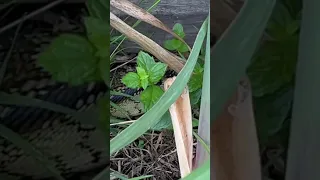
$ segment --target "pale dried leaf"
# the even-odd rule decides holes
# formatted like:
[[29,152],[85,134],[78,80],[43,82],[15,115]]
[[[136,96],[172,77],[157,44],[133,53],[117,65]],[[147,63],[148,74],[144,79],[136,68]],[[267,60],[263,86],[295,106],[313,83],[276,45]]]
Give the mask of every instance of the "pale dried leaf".
[[[192,170],[192,155],[193,149],[192,126],[192,115],[188,89],[186,87],[185,90],[177,100],[174,104],[172,104],[169,110],[170,112],[173,126],[175,139],[177,150],[178,156],[181,175],[182,178],[188,175]],[[164,90],[168,90],[173,83],[175,79],[175,77],[167,79],[164,83]]]
[[110,0],[110,5],[116,8],[129,15],[147,23],[165,31],[169,33],[184,43],[188,46],[189,51],[191,51],[191,49],[186,42],[163,23],[158,19],[147,11],[143,9],[131,2],[127,0]]
[[131,40],[135,42],[139,45],[144,49],[149,52],[156,57],[156,58],[165,63],[171,68],[175,71],[178,72],[183,68],[184,64],[183,60],[179,57],[169,52],[152,40],[144,35],[140,33],[128,25],[114,14],[110,12],[110,25],[118,31],[126,36]]

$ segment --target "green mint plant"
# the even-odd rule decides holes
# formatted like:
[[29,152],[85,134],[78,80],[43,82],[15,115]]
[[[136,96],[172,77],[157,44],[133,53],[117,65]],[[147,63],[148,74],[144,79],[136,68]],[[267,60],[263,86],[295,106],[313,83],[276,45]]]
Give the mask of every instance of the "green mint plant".
[[282,1],[277,1],[275,5],[274,10],[269,20],[266,28],[267,38],[265,39],[257,50],[247,71],[253,90],[253,95],[256,97],[262,97],[266,95],[271,95],[284,88],[292,86],[296,69],[297,58],[298,56],[299,32],[300,26],[299,9],[295,8],[294,12],[290,7],[295,3],[285,3]]
[[[203,67],[203,62],[198,62],[195,68],[192,76],[189,81],[188,86],[190,94],[191,104],[194,105],[198,104],[199,106],[199,101],[201,96],[201,92],[203,76],[203,72],[204,68]],[[181,56],[181,52],[182,53],[188,52],[188,48],[187,45],[182,42],[178,39],[174,38],[169,40],[164,41],[164,47],[168,50],[173,51],[177,51]],[[183,39],[185,37],[185,33],[183,27],[180,23],[176,23],[173,28],[173,30],[177,35]],[[202,48],[200,56],[200,60],[202,55],[204,57],[205,52],[205,48]]]
[[147,53],[140,51],[137,57],[137,66],[136,68],[137,72],[130,72],[125,75],[122,79],[122,83],[126,85],[129,88],[136,89],[143,88],[143,92],[140,95],[140,99],[144,106],[144,110],[147,111],[157,102],[164,92],[160,87],[156,85],[163,77],[167,69],[167,65],[161,62],[155,62],[154,58]]
[[200,105],[200,100],[202,92],[203,73],[204,71],[203,65],[200,65],[200,63],[197,63],[194,69],[193,74],[190,79],[188,83],[188,89],[189,89],[191,105]]
[[[172,51],[177,51],[181,53],[183,53],[188,52],[188,48],[187,45],[182,42],[178,39],[174,38],[175,39],[172,39],[164,41],[164,47],[169,50]],[[180,23],[176,23],[173,28],[173,32],[174,32],[180,37],[183,39],[185,37],[185,33],[184,32],[183,27]]]
[[86,29],[86,35],[85,37],[75,34],[62,34],[52,41],[48,48],[39,55],[38,63],[51,74],[54,79],[60,82],[65,82],[71,85],[79,85],[95,81],[103,81],[107,84],[109,84],[109,71],[107,68],[109,65],[109,45],[110,41],[108,11],[109,13],[109,5],[105,1],[99,0],[88,0],[86,3],[90,16],[84,17],[84,22]]
[[[83,36],[75,34],[62,34],[53,40],[47,49],[39,55],[38,64],[41,66],[52,75],[52,78],[59,82],[63,82],[73,86],[94,82],[104,81],[107,86],[109,86],[109,71],[108,67],[110,67],[109,49],[110,37],[109,32],[110,24],[108,16],[109,14],[109,2],[102,0],[86,0],[86,6],[89,13],[89,16],[84,17],[84,23],[86,30],[86,36]],[[98,100],[99,122],[105,133],[108,132],[109,112],[108,104],[109,97],[103,97]],[[105,137],[109,137],[107,133]]]

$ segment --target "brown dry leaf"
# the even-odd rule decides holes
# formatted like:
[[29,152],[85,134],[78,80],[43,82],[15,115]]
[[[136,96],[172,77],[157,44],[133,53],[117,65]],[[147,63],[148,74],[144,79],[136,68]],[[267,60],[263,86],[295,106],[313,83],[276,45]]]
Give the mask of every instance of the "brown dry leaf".
[[165,63],[171,68],[175,71],[179,73],[182,68],[183,68],[184,64],[183,60],[179,57],[169,52],[152,40],[144,35],[140,33],[128,25],[114,14],[110,12],[110,25],[118,31],[126,36],[131,40],[135,42],[139,45],[144,49],[149,52],[156,57],[156,58]]
[[147,23],[152,25],[169,33],[181,41],[188,46],[189,51],[191,51],[191,49],[186,42],[158,19],[151,14],[147,11],[141,8],[133,3],[128,1],[129,0],[110,0],[110,5],[115,7],[116,8],[129,15]]
[[[181,176],[182,178],[188,175],[192,170],[192,158],[193,148],[192,125],[192,115],[189,95],[189,91],[186,87],[185,90],[181,95],[176,101],[176,102],[171,105],[169,111],[170,111],[173,127],[175,140],[177,151],[179,163]],[[164,90],[168,90],[175,80],[177,78],[175,77],[169,78],[164,82]]]

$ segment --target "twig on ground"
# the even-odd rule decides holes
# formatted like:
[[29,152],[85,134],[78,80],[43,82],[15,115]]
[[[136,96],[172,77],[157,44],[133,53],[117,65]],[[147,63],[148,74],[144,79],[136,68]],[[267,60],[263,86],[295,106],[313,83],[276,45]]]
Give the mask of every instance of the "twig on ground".
[[61,3],[66,0],[57,0],[55,1],[50,3],[36,10],[25,16],[24,16],[1,28],[0,29],[0,34],[7,30],[8,30],[16,26],[22,22],[35,16],[47,10],[52,8],[57,5]]

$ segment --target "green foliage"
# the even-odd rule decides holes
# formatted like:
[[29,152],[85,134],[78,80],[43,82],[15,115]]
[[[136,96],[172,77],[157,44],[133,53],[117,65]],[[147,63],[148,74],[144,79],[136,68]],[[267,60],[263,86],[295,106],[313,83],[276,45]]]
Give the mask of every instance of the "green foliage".
[[149,80],[149,76],[146,70],[140,67],[136,67],[137,72],[141,83],[141,87],[144,89],[146,89],[148,87],[149,83],[148,78]]
[[87,33],[87,36],[90,42],[96,47],[97,51],[96,56],[101,57],[109,57],[109,50],[108,52],[109,46],[109,34],[107,33],[109,30],[108,24],[101,20],[93,17],[85,17],[84,20],[85,25]]
[[199,89],[195,90],[197,91],[189,92],[191,105],[197,105],[195,104],[201,105],[199,104],[201,97],[202,93],[202,89],[201,88]]
[[[97,18],[106,22],[109,22],[109,15],[110,11],[109,8],[109,3],[107,1],[103,0],[87,0],[86,2],[86,6],[88,10],[91,17]],[[106,32],[109,33],[109,31]]]
[[[189,81],[188,86],[191,98],[191,104],[196,104],[199,102],[201,95],[198,90],[202,88],[203,78],[203,64],[197,63],[192,76],[190,80]],[[188,51],[188,47],[182,42],[175,38],[174,39],[166,40],[164,43],[164,47],[169,50],[174,51],[176,51],[180,53],[183,53]],[[182,24],[176,23],[173,28],[173,31],[180,37],[184,39],[185,35]],[[199,55],[199,59],[200,61],[200,57],[204,57],[205,49],[206,48],[202,47],[200,56]]]
[[[169,50],[172,51],[177,51],[181,53],[187,52],[188,50],[188,46],[179,40],[175,38],[173,39],[172,39],[164,41],[164,47]],[[173,28],[173,32],[174,32],[180,37],[183,39],[185,36],[185,35],[182,24],[176,23]]]
[[110,83],[110,73],[109,68],[108,68],[110,64],[110,60],[109,57],[104,57],[102,58],[101,58],[99,62],[99,66],[100,74],[105,83],[105,84],[109,85]]
[[286,5],[280,1],[277,1],[271,17],[269,21],[267,26],[266,31],[273,39],[278,40],[285,39],[289,36],[291,36],[298,32],[300,20],[296,18],[296,14],[292,15]]
[[169,111],[167,111],[161,118],[161,120],[156,123],[156,124],[151,127],[152,130],[157,130],[155,131],[160,130],[158,131],[165,129],[173,129],[172,124],[171,116]]
[[154,64],[154,66],[150,69],[149,73],[150,75],[149,79],[150,83],[154,83],[154,84],[160,81],[164,75],[166,71],[167,67],[167,65],[163,63],[157,62],[159,63]]
[[206,31],[208,20],[207,18],[201,27],[194,44],[194,46],[188,59],[184,67],[178,75],[172,85],[160,98],[154,106],[136,121],[124,130],[114,138],[110,142],[110,154],[112,154],[129,144],[139,137],[153,126],[157,124],[163,115],[168,111],[169,107],[173,104],[183,91],[189,80],[193,71],[195,65],[198,59],[199,54],[204,38],[206,34]]
[[192,92],[196,91],[202,87],[203,73],[204,69],[198,62],[195,68],[192,76],[188,84],[189,91]]
[[84,21],[87,33],[87,38],[72,34],[65,34],[61,35],[54,40],[45,51],[40,54],[39,59],[39,64],[52,75],[53,79],[62,82],[66,82],[72,85],[80,85],[85,83],[104,80],[107,85],[109,82],[109,72],[107,68],[109,64],[109,44],[110,42],[109,31],[108,6],[104,1],[87,0],[87,7],[91,17],[84,17]]
[[142,92],[140,96],[141,101],[144,105],[145,111],[147,111],[152,108],[152,107],[159,99],[163,94],[164,92],[160,87],[155,85],[151,85]]
[[320,21],[316,18],[319,14],[320,1],[304,0],[303,2],[301,27],[299,43],[299,54],[296,74],[295,75],[295,82],[294,97],[292,111],[292,116],[290,130],[290,136],[286,166],[285,180],[320,179],[320,176],[318,167],[320,162],[317,154],[320,150],[319,132],[320,126],[319,115],[320,83],[318,79],[320,75],[320,60],[319,48],[320,40],[319,36],[320,28]]
[[122,78],[122,83],[123,83],[128,87],[134,89],[136,89],[140,87],[141,85],[140,78],[138,74],[136,73],[130,72],[126,74],[127,75]]
[[203,77],[204,68],[203,67],[203,66],[199,64],[201,63],[197,63],[194,69],[193,75],[191,77],[188,83],[188,86],[190,95],[190,99],[191,105],[200,105],[200,101],[202,93]]
[[155,62],[153,57],[149,55],[149,54],[142,51],[140,51],[137,57],[137,63],[139,67],[143,67],[142,68],[147,70],[148,72],[151,69],[156,62]]
[[297,59],[298,52],[299,30],[299,26],[300,20],[297,15],[298,11],[288,9],[289,4],[284,4],[294,0],[284,0],[282,1],[277,1],[271,17],[267,26],[266,31],[270,38],[263,41],[255,55],[253,61],[248,69],[248,74],[252,84],[254,97],[255,96],[261,97],[265,95],[274,93],[281,88],[286,87],[293,81]]
[[166,71],[167,67],[167,65],[163,63],[159,62],[155,63],[154,58],[147,53],[140,51],[137,58],[137,73],[131,72],[127,73],[122,79],[122,81],[127,87],[135,89],[139,88],[143,88],[145,90],[141,93],[140,97],[141,101],[144,105],[144,107],[145,111],[149,110],[157,101],[161,96],[163,94],[163,90],[159,87],[154,84],[156,84],[162,79]]
[[297,60],[298,50],[298,34],[278,41],[265,41],[261,46],[258,52],[254,58],[252,63],[248,69],[248,74],[252,83],[253,91],[254,96],[263,96],[267,94],[270,94],[283,87],[288,85],[293,80],[295,72],[295,68]]
[[79,85],[85,83],[94,81],[101,80],[98,69],[99,59],[94,56],[95,49],[90,42],[86,39],[80,36],[71,34],[63,34],[54,40],[50,45],[48,49],[39,55],[39,64],[43,66],[47,70],[50,72],[54,79],[61,82],[66,82],[72,85]]
[[302,0],[281,0],[281,2],[282,2],[284,6],[286,6],[289,12],[292,16],[293,17],[297,19],[302,19],[300,18],[301,14],[302,4]]
[[254,111],[260,144],[264,145],[269,142],[270,138],[278,133],[281,129],[289,113],[293,99],[293,89],[284,89],[275,93],[258,98],[254,98]]

